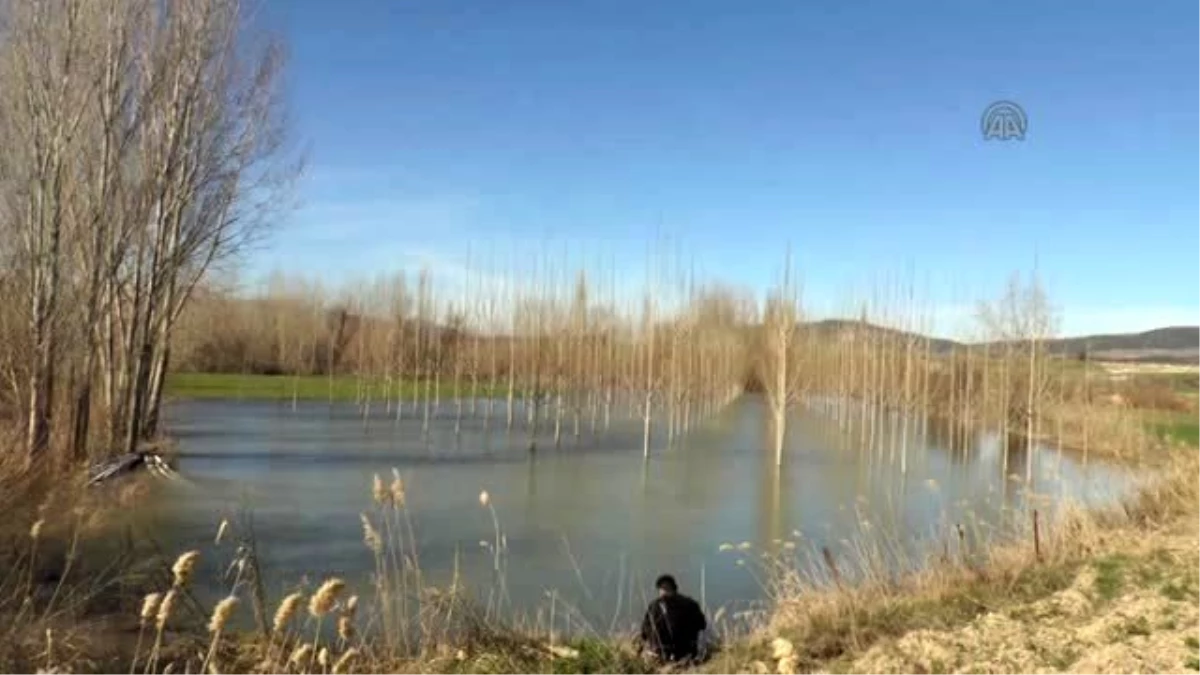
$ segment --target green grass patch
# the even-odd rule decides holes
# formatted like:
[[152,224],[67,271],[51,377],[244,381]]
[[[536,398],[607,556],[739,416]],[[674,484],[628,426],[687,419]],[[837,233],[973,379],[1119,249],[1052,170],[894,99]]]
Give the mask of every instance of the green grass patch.
[[1146,426],[1150,432],[1162,439],[1177,443],[1182,443],[1192,447],[1200,447],[1200,416],[1193,412],[1171,411],[1158,410],[1148,412],[1144,418]]
[[630,652],[619,649],[609,642],[598,639],[582,639],[571,642],[569,646],[578,652],[578,656],[560,657],[552,660],[552,670],[556,673],[634,673],[651,672],[652,666],[638,658]]
[[1161,438],[1188,445],[1193,447],[1200,446],[1200,424],[1195,418],[1184,421],[1151,423],[1151,428],[1154,433]]
[[1144,616],[1138,616],[1131,620],[1125,627],[1126,634],[1130,636],[1149,636],[1152,632],[1149,622]]
[[1200,649],[1200,639],[1194,636],[1187,636],[1184,641],[1186,647],[1193,649]]
[[[174,373],[167,376],[166,395],[176,398],[201,399],[296,400],[305,401],[360,401],[368,397],[373,401],[396,400],[411,400],[424,395],[425,383],[417,380],[391,381],[382,378],[366,379],[348,375],[332,376],[304,376],[221,373]],[[441,380],[440,395],[444,400],[475,393],[478,397],[507,396],[507,386],[490,386],[482,382],[473,390],[469,381],[464,381],[456,389],[453,380]],[[433,382],[428,387],[433,392]]]
[[1092,564],[1097,574],[1095,585],[1098,595],[1105,600],[1112,600],[1119,594],[1123,585],[1126,569],[1130,563],[1129,557],[1121,554],[1113,554],[1096,559]]
[[1190,595],[1185,585],[1177,581],[1170,581],[1163,585],[1160,590],[1163,596],[1170,600],[1179,602],[1186,601]]

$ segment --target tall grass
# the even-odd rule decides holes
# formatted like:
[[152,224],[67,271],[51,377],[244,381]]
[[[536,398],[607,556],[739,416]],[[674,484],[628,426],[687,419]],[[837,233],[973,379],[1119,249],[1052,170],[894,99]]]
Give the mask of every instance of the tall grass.
[[[312,588],[297,588],[264,603],[262,614],[274,618],[259,631],[253,614],[259,587],[279,587],[257,578],[251,520],[221,521],[211,544],[179,555],[161,574],[140,576],[137,596],[124,606],[133,627],[125,661],[108,666],[133,672],[373,672],[411,669],[504,672],[646,671],[654,666],[640,659],[618,631],[590,626],[557,593],[546,596],[551,619],[520,614],[504,600],[508,555],[505,533],[491,494],[479,493],[480,517],[493,526],[487,552],[493,556],[493,578],[474,589],[456,572],[445,586],[431,586],[423,573],[404,479],[398,473],[370,482],[370,508],[361,515],[363,554],[375,559],[374,573],[365,582],[328,577]],[[832,551],[796,535],[761,548],[746,543],[722,545],[719,556],[732,557],[761,584],[765,602],[752,613],[713,612],[715,668],[746,670],[757,660],[790,671],[829,667],[884,640],[913,629],[955,626],[1007,603],[1044,596],[1068,585],[1080,564],[1116,540],[1147,537],[1182,518],[1195,520],[1198,497],[1196,453],[1172,451],[1160,477],[1120,505],[1089,512],[1067,509],[1042,519],[1036,542],[1029,513],[984,548],[973,548],[960,530],[946,528],[946,547],[932,547],[917,560],[896,534],[864,521],[843,547]],[[49,514],[23,529],[24,546],[0,586],[0,614],[7,619],[2,663],[9,667],[88,669],[90,646],[79,639],[89,629],[78,610],[90,588],[68,568],[61,590],[31,591],[30,572],[48,552],[47,538],[62,537],[62,524]],[[219,573],[224,589],[209,607],[200,606],[190,590],[199,574]],[[574,630],[559,633],[554,615],[567,616]],[[47,628],[54,637],[52,650],[45,637]]]

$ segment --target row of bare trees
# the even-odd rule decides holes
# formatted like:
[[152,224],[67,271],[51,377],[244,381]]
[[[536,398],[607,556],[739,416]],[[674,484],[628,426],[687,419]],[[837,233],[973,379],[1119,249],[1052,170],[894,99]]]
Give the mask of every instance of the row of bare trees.
[[1063,400],[1063,360],[1050,358],[1045,342],[1054,336],[1057,320],[1036,274],[1027,280],[1014,276],[999,299],[978,303],[978,339],[969,342],[935,341],[931,336],[932,315],[915,299],[912,285],[900,283],[874,293],[870,300],[857,303],[858,321],[806,322],[794,272],[786,262],[782,277],[765,299],[756,362],[771,421],[772,447],[781,464],[790,409],[800,403],[836,419],[843,430],[855,428],[858,447],[873,449],[886,442],[901,471],[906,471],[909,441],[926,442],[931,418],[948,424],[964,438],[978,428],[999,429],[1007,444],[1010,434],[1021,436],[1031,453],[1041,434],[1040,413],[1057,397]]
[[131,448],[156,433],[165,376],[171,365],[171,336],[189,298],[210,267],[237,251],[260,230],[295,171],[285,161],[279,86],[281,52],[274,43],[255,44],[236,0],[41,0],[0,2],[0,256],[0,287],[4,298],[0,328],[0,361],[5,385],[0,400],[4,417],[22,429],[19,443],[31,459],[53,446],[66,449],[62,456],[87,457],[90,448]]
[[485,428],[524,421],[534,444],[539,429],[552,432],[555,444],[584,430],[608,429],[615,417],[642,418],[647,452],[653,417],[661,413],[668,443],[741,392],[746,375],[745,334],[756,320],[752,300],[725,287],[681,279],[673,308],[662,307],[650,297],[620,297],[613,279],[579,269],[547,267],[530,279],[499,282],[481,272],[448,290],[436,289],[430,272],[391,275],[331,292],[314,281],[275,275],[258,293],[248,296],[201,294],[189,310],[175,344],[181,367],[201,371],[249,372],[290,375],[294,403],[302,376],[327,376],[332,399],[335,377],[354,376],[358,401],[366,417],[374,404],[400,419],[406,415],[420,416],[425,426],[451,405],[456,432],[464,416],[483,418]]
[[910,443],[924,439],[930,417],[953,421],[958,434],[982,427],[1012,431],[1032,443],[1038,434],[1038,411],[1053,392],[1044,341],[1053,333],[1053,316],[1037,281],[1015,279],[1000,300],[979,306],[984,338],[974,343],[939,342],[930,337],[931,312],[914,301],[911,285],[886,290],[857,305],[857,321],[806,321],[797,275],[786,265],[779,281],[760,304],[749,294],[676,272],[637,291],[618,293],[611,275],[559,264],[526,271],[526,279],[475,270],[448,287],[426,272],[393,275],[331,291],[313,280],[275,275],[256,294],[206,296],[193,304],[177,341],[181,366],[196,370],[291,374],[293,403],[301,375],[326,375],[332,399],[334,376],[354,376],[365,416],[375,404],[396,417],[419,416],[425,428],[449,406],[457,434],[464,417],[483,417],[485,428],[524,422],[534,446],[539,431],[552,433],[556,446],[565,437],[608,428],[614,416],[641,421],[643,452],[650,452],[652,431],[664,435],[668,444],[750,387],[763,392],[771,424],[771,444],[777,463],[783,461],[788,421],[798,406],[817,410],[856,435],[861,448],[889,443],[888,452],[905,471]]

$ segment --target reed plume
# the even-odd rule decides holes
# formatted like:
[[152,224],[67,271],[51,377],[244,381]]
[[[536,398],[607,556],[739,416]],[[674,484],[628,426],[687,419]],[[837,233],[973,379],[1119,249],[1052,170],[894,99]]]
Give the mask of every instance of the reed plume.
[[160,604],[163,598],[163,594],[158,592],[153,592],[144,596],[142,605],[139,616],[139,621],[140,625],[144,625],[156,616]]
[[372,493],[374,501],[381,506],[387,505],[390,494],[385,488],[381,477],[377,474],[373,474]]
[[309,612],[313,617],[318,618],[322,617],[330,611],[334,605],[337,597],[345,587],[344,581],[335,577],[326,580],[312,597],[309,604]]
[[337,628],[339,637],[344,641],[348,642],[354,638],[355,631],[352,617],[343,615],[338,620],[338,624]]
[[231,616],[238,601],[236,596],[230,595],[218,602],[214,608],[208,628],[209,632],[213,635],[208,651],[201,666],[200,672],[204,673],[216,670],[214,661],[217,653],[217,649],[223,629]]
[[161,633],[170,617],[177,594],[174,588],[166,593],[159,604],[156,617],[156,628]]
[[137,664],[143,640],[146,625],[155,618],[164,594],[157,592],[153,592],[144,596],[142,605],[139,614],[139,625],[138,634],[133,657],[130,669],[130,672],[136,672]]
[[187,584],[190,579],[195,567],[197,561],[200,555],[199,551],[193,550],[180,555],[172,566],[172,571],[174,578],[174,586],[181,587]]
[[402,477],[397,469],[393,468],[392,471],[393,475],[393,479],[390,486],[390,493],[394,505],[399,508],[403,508],[406,504],[406,499],[405,488]]
[[358,656],[359,650],[355,648],[350,648],[334,663],[332,671],[334,673],[342,673],[351,660]]
[[221,544],[229,528],[229,523],[228,519],[223,519],[220,523],[214,540],[214,544],[217,545]]
[[236,596],[231,595],[218,602],[213,611],[208,628],[209,632],[214,634],[219,633],[228,621],[234,610],[238,601]]
[[329,664],[329,650],[325,647],[321,647],[317,654],[317,662],[323,669],[327,669]]
[[487,490],[482,490],[479,495],[479,502],[481,506],[486,507],[490,504],[490,496]]
[[309,643],[302,643],[294,649],[289,658],[289,663],[295,665],[299,665],[306,661],[311,657],[313,650],[313,645]]
[[365,513],[360,513],[363,530],[363,541],[366,546],[377,555],[381,553],[383,546],[382,539],[379,532],[373,525]]
[[[160,652],[164,630],[170,617],[177,594],[176,588],[174,587],[164,595],[158,604],[156,616],[156,633],[154,643],[149,657],[148,670],[153,670],[157,664],[157,660]],[[145,601],[142,609],[147,609]],[[137,656],[135,651],[135,665]]]
[[30,538],[36,541],[40,538],[40,535],[45,522],[44,518],[40,518],[32,524],[29,533]]
[[277,609],[273,619],[273,632],[278,633],[285,628],[287,624],[296,613],[300,607],[303,601],[303,594],[300,592],[293,592],[284,598]]

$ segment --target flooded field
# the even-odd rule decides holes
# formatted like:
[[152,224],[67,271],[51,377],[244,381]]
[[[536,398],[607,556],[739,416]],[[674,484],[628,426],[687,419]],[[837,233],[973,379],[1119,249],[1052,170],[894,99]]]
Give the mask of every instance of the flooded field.
[[[403,475],[424,576],[434,583],[448,581],[456,564],[472,588],[485,589],[491,582],[493,555],[480,544],[495,538],[491,514],[479,504],[480,491],[488,491],[507,544],[507,584],[513,610],[531,614],[551,597],[574,607],[597,628],[630,621],[642,608],[657,574],[668,571],[709,608],[737,609],[763,599],[762,580],[738,560],[767,550],[810,551],[826,547],[850,569],[864,550],[886,551],[888,565],[914,565],[958,540],[953,526],[961,523],[971,542],[1026,522],[1032,505],[1048,517],[1064,501],[1096,503],[1128,491],[1134,479],[1118,468],[1093,462],[1086,468],[1055,448],[1041,448],[1031,459],[1022,446],[1003,450],[999,437],[982,434],[953,449],[926,425],[912,424],[909,439],[893,438],[902,425],[881,423],[868,448],[859,441],[864,435],[812,412],[798,412],[790,426],[782,469],[766,449],[766,414],[761,400],[748,395],[671,445],[656,436],[650,459],[643,459],[641,420],[614,420],[608,432],[593,436],[586,422],[577,440],[567,425],[558,449],[548,431],[532,454],[524,430],[503,431],[503,414],[492,418],[487,434],[480,416],[463,418],[460,435],[454,435],[453,404],[444,402],[426,437],[415,415],[400,419],[380,407],[369,420],[354,405],[220,401],[183,401],[168,407],[169,431],[179,444],[179,481],[155,481],[150,503],[131,520],[166,551],[211,547],[219,520],[250,512],[271,595],[336,574],[366,591],[375,562],[363,543],[359,513],[373,509],[370,490],[374,473],[389,480],[394,467]],[[218,578],[216,556],[208,556],[200,584]],[[901,473],[897,451],[906,453],[906,471]],[[1034,478],[1031,492],[1024,482],[1028,469]]]

